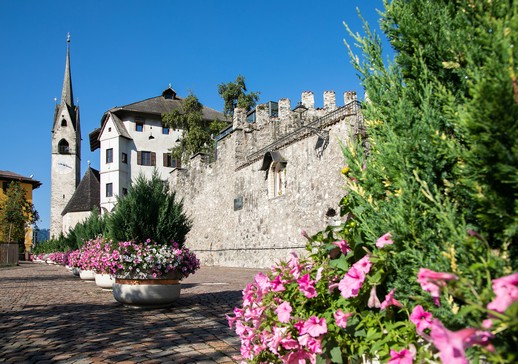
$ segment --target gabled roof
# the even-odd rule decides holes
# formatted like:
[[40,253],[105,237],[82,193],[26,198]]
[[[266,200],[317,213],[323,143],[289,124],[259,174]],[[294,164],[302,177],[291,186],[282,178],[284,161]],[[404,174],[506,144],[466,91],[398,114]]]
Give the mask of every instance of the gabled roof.
[[[91,152],[100,147],[99,137],[109,116],[117,117],[122,129],[118,131],[121,136],[131,139],[120,118],[126,114],[131,114],[145,116],[153,116],[160,120],[162,115],[182,107],[183,99],[178,97],[173,89],[170,86],[163,91],[161,95],[126,105],[112,108],[105,113],[101,119],[101,127],[96,129],[89,134]],[[203,115],[205,120],[214,120],[218,119],[224,121],[230,121],[223,113],[207,107],[203,107]],[[127,136],[122,134],[125,130]]]
[[16,181],[26,183],[28,183],[32,185],[33,189],[39,188],[42,184],[42,183],[36,180],[32,179],[32,174],[30,177],[26,177],[16,173],[10,171],[0,170],[0,179],[10,181]]
[[78,186],[72,197],[69,201],[62,213],[63,216],[68,213],[75,212],[88,212],[94,209],[100,210],[100,178],[99,171],[89,167]]
[[[124,112],[128,112],[146,114],[152,114],[161,115],[172,111],[173,110],[181,108],[183,102],[182,98],[177,97],[176,92],[170,87],[162,92],[162,95],[122,106],[113,108],[109,112],[120,114]],[[203,115],[206,120],[214,120],[216,119],[223,120],[227,119],[224,114],[208,107],[203,107]]]

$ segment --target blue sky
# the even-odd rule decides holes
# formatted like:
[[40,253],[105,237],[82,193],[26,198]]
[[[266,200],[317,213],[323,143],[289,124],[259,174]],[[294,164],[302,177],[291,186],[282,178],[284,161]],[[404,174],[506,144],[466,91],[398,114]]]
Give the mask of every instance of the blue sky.
[[82,135],[82,176],[90,159],[93,168],[99,168],[99,154],[89,152],[88,134],[99,125],[102,114],[110,108],[157,96],[170,84],[181,98],[193,92],[206,107],[223,110],[223,102],[217,92],[217,84],[233,81],[239,73],[244,76],[249,90],[260,92],[260,102],[289,98],[294,108],[303,91],[314,91],[316,107],[323,106],[322,94],[328,89],[336,92],[338,105],[343,105],[342,92],[355,89],[362,98],[363,91],[348,56],[344,38],[352,43],[343,25],[344,20],[355,31],[361,32],[361,25],[356,10],[357,6],[372,27],[379,27],[377,9],[383,9],[382,0],[276,1],[211,0],[201,1],[119,1],[52,1],[2,0],[0,4],[0,150],[0,170],[7,170],[35,178],[44,184],[34,192],[34,204],[40,215],[39,228],[48,228],[50,209],[51,132],[55,104],[54,98],[60,99],[65,65],[67,32],[71,33],[71,64],[74,98],[79,101]]

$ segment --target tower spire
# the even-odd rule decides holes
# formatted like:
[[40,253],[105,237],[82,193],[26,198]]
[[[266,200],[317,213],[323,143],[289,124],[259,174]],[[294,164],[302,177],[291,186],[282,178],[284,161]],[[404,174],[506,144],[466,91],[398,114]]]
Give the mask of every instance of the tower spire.
[[61,103],[64,103],[73,109],[74,105],[72,89],[72,84],[70,64],[70,32],[67,35],[67,52],[65,72],[63,86],[62,90]]

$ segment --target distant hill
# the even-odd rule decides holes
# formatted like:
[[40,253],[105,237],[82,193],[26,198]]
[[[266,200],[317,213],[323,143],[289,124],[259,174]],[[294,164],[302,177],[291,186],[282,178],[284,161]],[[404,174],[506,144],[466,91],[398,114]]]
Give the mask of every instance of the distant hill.
[[36,230],[36,241],[38,242],[42,242],[48,240],[50,237],[50,229],[40,229]]

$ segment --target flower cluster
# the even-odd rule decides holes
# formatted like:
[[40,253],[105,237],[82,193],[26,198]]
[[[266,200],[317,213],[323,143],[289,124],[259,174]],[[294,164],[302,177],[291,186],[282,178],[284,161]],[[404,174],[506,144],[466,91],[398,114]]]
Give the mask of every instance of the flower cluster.
[[[314,363],[320,360],[330,363],[340,363],[344,360],[360,360],[371,357],[393,364],[405,364],[431,360],[435,352],[443,363],[467,364],[466,349],[477,346],[487,357],[495,351],[490,341],[495,337],[494,333],[510,327],[513,314],[501,315],[518,301],[518,273],[493,280],[493,292],[496,297],[486,307],[487,319],[475,327],[462,328],[456,331],[449,330],[442,321],[414,301],[418,299],[433,307],[440,306],[440,298],[450,297],[455,290],[448,291],[450,284],[464,286],[468,284],[455,274],[433,271],[422,267],[416,274],[415,283],[421,285],[423,292],[419,298],[403,296],[394,288],[385,288],[386,295],[381,303],[376,292],[381,286],[384,269],[390,256],[390,245],[395,244],[389,232],[378,239],[375,245],[379,249],[371,252],[365,248],[363,256],[358,256],[345,240],[335,241],[318,247],[319,253],[306,258],[300,258],[293,253],[289,260],[273,266],[269,275],[259,273],[243,292],[243,307],[234,309],[234,315],[227,315],[228,323],[241,338],[241,355],[247,360],[254,363]],[[328,255],[323,260],[318,254]]]
[[185,247],[181,248],[176,243],[168,244],[159,244],[148,239],[145,243],[127,242],[120,242],[113,246],[111,256],[108,261],[113,265],[115,274],[119,277],[136,278],[156,278],[174,272],[183,278],[195,272],[200,267],[200,263],[196,256]]
[[68,253],[68,259],[67,266],[71,268],[80,268],[79,263],[80,265],[80,260],[81,254],[80,250],[73,250]]
[[[315,362],[317,354],[322,353],[322,339],[328,330],[328,324],[326,319],[310,312],[294,312],[289,296],[301,301],[318,298],[317,286],[325,283],[320,275],[316,274],[312,277],[315,266],[307,260],[302,260],[294,253],[289,261],[273,267],[269,277],[260,272],[255,278],[255,282],[247,286],[243,292],[243,308],[235,308],[233,317],[227,316],[231,328],[235,323],[235,331],[241,338],[241,355],[247,359],[258,358],[259,362],[275,362],[280,360],[284,362]],[[342,325],[347,321],[342,315],[338,319]]]
[[47,257],[47,259],[56,264],[63,265],[67,265],[68,263],[68,257],[69,253],[59,252],[53,252],[55,253],[50,253]]
[[80,251],[79,256],[78,267],[83,270],[91,270],[96,271],[96,269],[99,269],[99,259],[100,253],[106,243],[102,237],[91,240],[86,241],[82,247],[78,250]]

